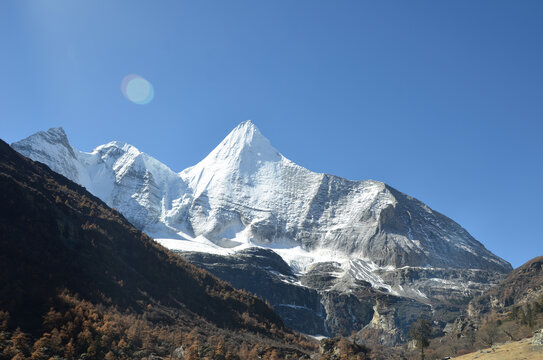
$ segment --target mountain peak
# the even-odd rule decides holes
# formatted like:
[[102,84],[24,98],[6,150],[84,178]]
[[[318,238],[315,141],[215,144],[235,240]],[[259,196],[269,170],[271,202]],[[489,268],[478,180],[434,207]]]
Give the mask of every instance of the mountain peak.
[[256,129],[256,126],[252,120],[247,120],[242,122],[235,128],[242,127],[252,128]]
[[247,121],[242,122],[231,131],[226,137],[223,141],[224,142],[227,140],[232,143],[245,144],[243,145],[250,144],[255,140],[257,140],[260,138],[261,141],[269,142],[260,132],[254,123],[250,120],[245,120]]
[[243,177],[247,179],[258,173],[261,168],[280,164],[284,158],[271,144],[267,138],[263,136],[252,121],[247,120],[235,127],[204,159],[194,166],[183,170],[180,174],[194,190],[195,197],[213,188],[222,188],[230,183],[232,178]]
[[63,137],[67,137],[67,136],[63,128],[61,127],[54,127],[47,130],[46,133],[53,135],[61,136]]
[[40,131],[32,135],[25,139],[25,140],[29,139],[33,139],[40,138],[52,144],[60,144],[64,146],[69,145],[68,137],[62,127],[54,127],[44,131]]
[[88,185],[84,180],[80,178],[80,173],[78,165],[78,156],[71,145],[65,132],[61,126],[44,131],[40,131],[24,139],[14,143],[11,146],[20,153],[37,161],[47,164],[53,170],[84,186]]
[[47,131],[39,131],[31,135],[26,138],[13,144],[28,143],[32,143],[45,141],[51,144],[60,144],[64,146],[69,143],[67,135],[62,127],[56,127],[48,129]]
[[69,142],[67,135],[62,127],[57,127],[55,128],[51,128],[46,131],[40,131],[22,140],[12,144],[15,149],[27,156],[25,150],[28,152],[34,148],[43,150],[47,148],[47,152],[57,153],[55,151],[67,151],[73,158],[75,155],[73,149]]
[[236,161],[251,162],[276,161],[280,161],[282,156],[271,144],[269,140],[263,136],[256,126],[250,119],[241,123],[232,130],[210,154],[203,160],[207,163],[211,162]]
[[138,154],[142,153],[139,149],[132,145],[122,141],[115,140],[108,143],[99,146],[94,149],[93,152],[97,152],[106,151],[112,149],[118,149],[122,151],[122,153],[131,152]]

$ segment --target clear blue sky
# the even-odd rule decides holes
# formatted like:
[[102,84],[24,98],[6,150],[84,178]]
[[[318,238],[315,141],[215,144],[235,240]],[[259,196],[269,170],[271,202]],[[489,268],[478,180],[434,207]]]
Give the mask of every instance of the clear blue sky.
[[[251,118],[279,151],[295,162],[314,171],[331,173],[351,179],[374,179],[383,181],[456,220],[492,251],[517,266],[543,252],[543,19],[543,1],[462,1],[262,0],[137,1],[133,0],[1,0],[0,5],[0,137],[11,143],[48,127],[63,126],[75,148],[86,151],[111,140],[127,141],[179,171],[199,161],[238,123]],[[146,105],[137,105],[124,98],[119,87],[123,78],[130,74],[140,74],[154,85],[154,99]]]

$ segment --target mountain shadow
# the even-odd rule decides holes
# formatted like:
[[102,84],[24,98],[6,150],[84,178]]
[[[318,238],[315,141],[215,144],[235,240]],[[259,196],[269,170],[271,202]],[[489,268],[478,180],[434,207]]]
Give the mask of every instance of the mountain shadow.
[[[166,250],[133,226],[119,213],[78,185],[40,163],[25,158],[0,139],[0,334],[0,355],[7,359],[15,356],[45,358],[55,356],[75,358],[84,353],[90,358],[138,358],[137,351],[168,354],[176,349],[188,358],[190,350],[198,356],[210,351],[233,354],[231,358],[241,358],[252,351],[258,354],[273,351],[302,355],[312,345],[293,334],[267,304],[250,294],[240,291]],[[125,332],[135,323],[139,324],[139,339],[129,338]],[[109,320],[110,326],[106,332],[104,327]]]

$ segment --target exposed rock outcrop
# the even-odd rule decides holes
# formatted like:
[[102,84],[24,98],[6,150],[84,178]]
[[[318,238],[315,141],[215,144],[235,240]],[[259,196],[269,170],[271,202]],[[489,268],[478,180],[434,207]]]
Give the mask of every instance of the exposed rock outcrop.
[[543,346],[543,329],[542,329],[535,332],[532,340],[533,345],[538,345]]

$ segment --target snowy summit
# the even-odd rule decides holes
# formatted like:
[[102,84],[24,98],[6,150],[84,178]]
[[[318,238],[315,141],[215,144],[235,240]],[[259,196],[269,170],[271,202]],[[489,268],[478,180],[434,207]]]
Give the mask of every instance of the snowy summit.
[[168,247],[176,249],[227,254],[253,246],[271,248],[284,258],[297,272],[304,272],[312,264],[323,261],[340,261],[347,268],[353,259],[372,268],[422,267],[480,269],[507,272],[511,265],[490,252],[457,223],[420,202],[378,181],[350,181],[336,176],[311,172],[287,159],[276,150],[250,120],[239,125],[201,162],[178,173],[131,145],[115,141],[100,146],[88,153],[73,149],[61,128],[40,132],[12,145],[15,149],[26,156],[45,163],[54,170],[82,185],[109,205],[119,210],[134,224]]

